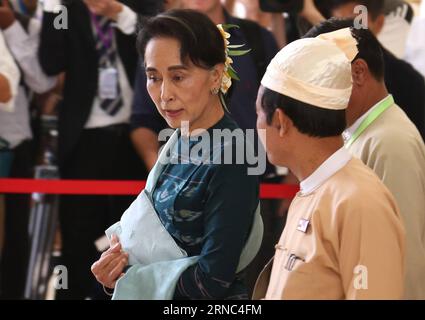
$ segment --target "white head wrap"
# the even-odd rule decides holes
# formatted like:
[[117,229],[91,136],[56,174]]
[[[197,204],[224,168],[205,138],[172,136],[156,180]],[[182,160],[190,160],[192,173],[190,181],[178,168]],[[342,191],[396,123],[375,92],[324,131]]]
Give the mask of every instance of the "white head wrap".
[[322,34],[316,37],[325,40],[332,41],[342,50],[350,61],[353,61],[356,56],[357,56],[358,52],[357,44],[357,40],[352,36],[350,28],[345,28],[336,31]]
[[[352,90],[351,61],[347,56],[351,57],[356,49],[356,41],[350,35],[346,40],[351,39],[355,41],[348,45],[347,54],[337,46],[336,42],[332,39],[308,38],[295,41],[288,45],[279,52],[270,63],[264,76],[261,82],[263,86],[267,88],[302,102],[321,108],[333,110],[343,110],[347,108]],[[347,42],[340,40],[340,44]],[[344,38],[341,34],[339,38]]]

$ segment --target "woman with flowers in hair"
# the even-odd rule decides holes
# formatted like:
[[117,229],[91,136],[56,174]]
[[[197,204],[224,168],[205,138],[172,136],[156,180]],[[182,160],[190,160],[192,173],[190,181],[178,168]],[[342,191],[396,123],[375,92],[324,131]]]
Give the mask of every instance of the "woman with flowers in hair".
[[[144,60],[147,79],[147,89],[159,112],[171,128],[177,129],[164,147],[155,166],[149,176],[146,188],[122,217],[120,226],[106,232],[111,238],[111,246],[92,267],[92,272],[104,287],[115,289],[114,298],[146,298],[146,291],[158,291],[157,287],[169,282],[172,288],[170,296],[151,295],[150,298],[199,299],[241,299],[248,298],[241,272],[254,257],[261,243],[262,225],[259,215],[259,185],[257,176],[249,174],[247,161],[237,161],[238,152],[251,148],[249,142],[231,139],[213,139],[214,130],[233,132],[238,129],[237,124],[229,117],[225,103],[225,95],[231,84],[231,79],[237,79],[230,55],[243,54],[238,45],[230,46],[225,26],[215,26],[204,14],[191,10],[172,10],[151,19],[144,25],[138,38],[138,48]],[[165,245],[159,238],[163,233],[147,226],[158,219],[173,243]],[[209,153],[198,155],[199,143],[205,144],[205,136],[210,136]],[[147,223],[141,223],[142,218],[136,221],[134,217],[147,210],[151,215]],[[171,247],[178,248],[176,253],[159,253],[161,245],[166,252]],[[129,296],[118,294],[117,290],[134,292]],[[231,161],[223,161],[227,152],[231,152]],[[156,282],[159,273],[167,275]],[[146,202],[150,205],[151,210],[145,208]],[[140,276],[144,272],[149,276]]]

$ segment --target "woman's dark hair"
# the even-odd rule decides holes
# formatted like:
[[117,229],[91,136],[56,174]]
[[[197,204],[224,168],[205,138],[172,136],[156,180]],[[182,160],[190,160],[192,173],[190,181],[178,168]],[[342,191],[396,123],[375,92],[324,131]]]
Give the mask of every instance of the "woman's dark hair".
[[151,39],[159,37],[168,37],[178,40],[181,46],[180,53],[182,62],[187,63],[189,59],[195,66],[205,69],[210,69],[220,63],[225,63],[225,50],[223,37],[214,23],[205,15],[194,10],[187,10],[175,9],[158,15],[150,19],[143,23],[139,32],[137,42],[137,46],[140,56],[144,57],[146,46]]
[[358,59],[363,59],[367,64],[370,72],[377,81],[384,81],[385,69],[382,47],[377,39],[370,30],[354,28],[354,19],[346,19],[332,18],[312,28],[303,38],[310,38],[319,36],[321,34],[335,31],[349,27],[352,35],[357,41],[358,54],[353,61],[353,62]]
[[276,109],[281,109],[287,117],[289,117],[298,131],[309,136],[322,138],[338,136],[342,134],[346,127],[346,123],[345,110],[330,110],[316,107],[306,103],[304,103],[266,88],[265,89],[261,101],[261,105],[266,115],[267,123],[270,125]]

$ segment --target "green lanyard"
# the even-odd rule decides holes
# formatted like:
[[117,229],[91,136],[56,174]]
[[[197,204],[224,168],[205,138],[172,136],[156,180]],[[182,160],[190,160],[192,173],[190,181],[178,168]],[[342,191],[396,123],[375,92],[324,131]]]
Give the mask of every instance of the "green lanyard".
[[345,144],[345,148],[347,149],[351,147],[351,146],[360,136],[380,115],[395,103],[394,99],[392,95],[390,95],[382,101],[367,117],[367,118],[363,120],[358,128],[347,143]]

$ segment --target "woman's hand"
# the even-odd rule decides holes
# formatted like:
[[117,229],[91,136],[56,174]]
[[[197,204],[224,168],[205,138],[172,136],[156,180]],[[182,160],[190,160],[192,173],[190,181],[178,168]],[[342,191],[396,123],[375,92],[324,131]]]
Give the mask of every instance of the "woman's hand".
[[115,285],[118,279],[124,275],[123,270],[127,266],[128,262],[128,254],[122,251],[121,245],[116,235],[113,235],[111,239],[110,248],[101,255],[100,259],[91,266],[91,270],[98,282],[99,282],[104,286],[111,289],[115,288]]

